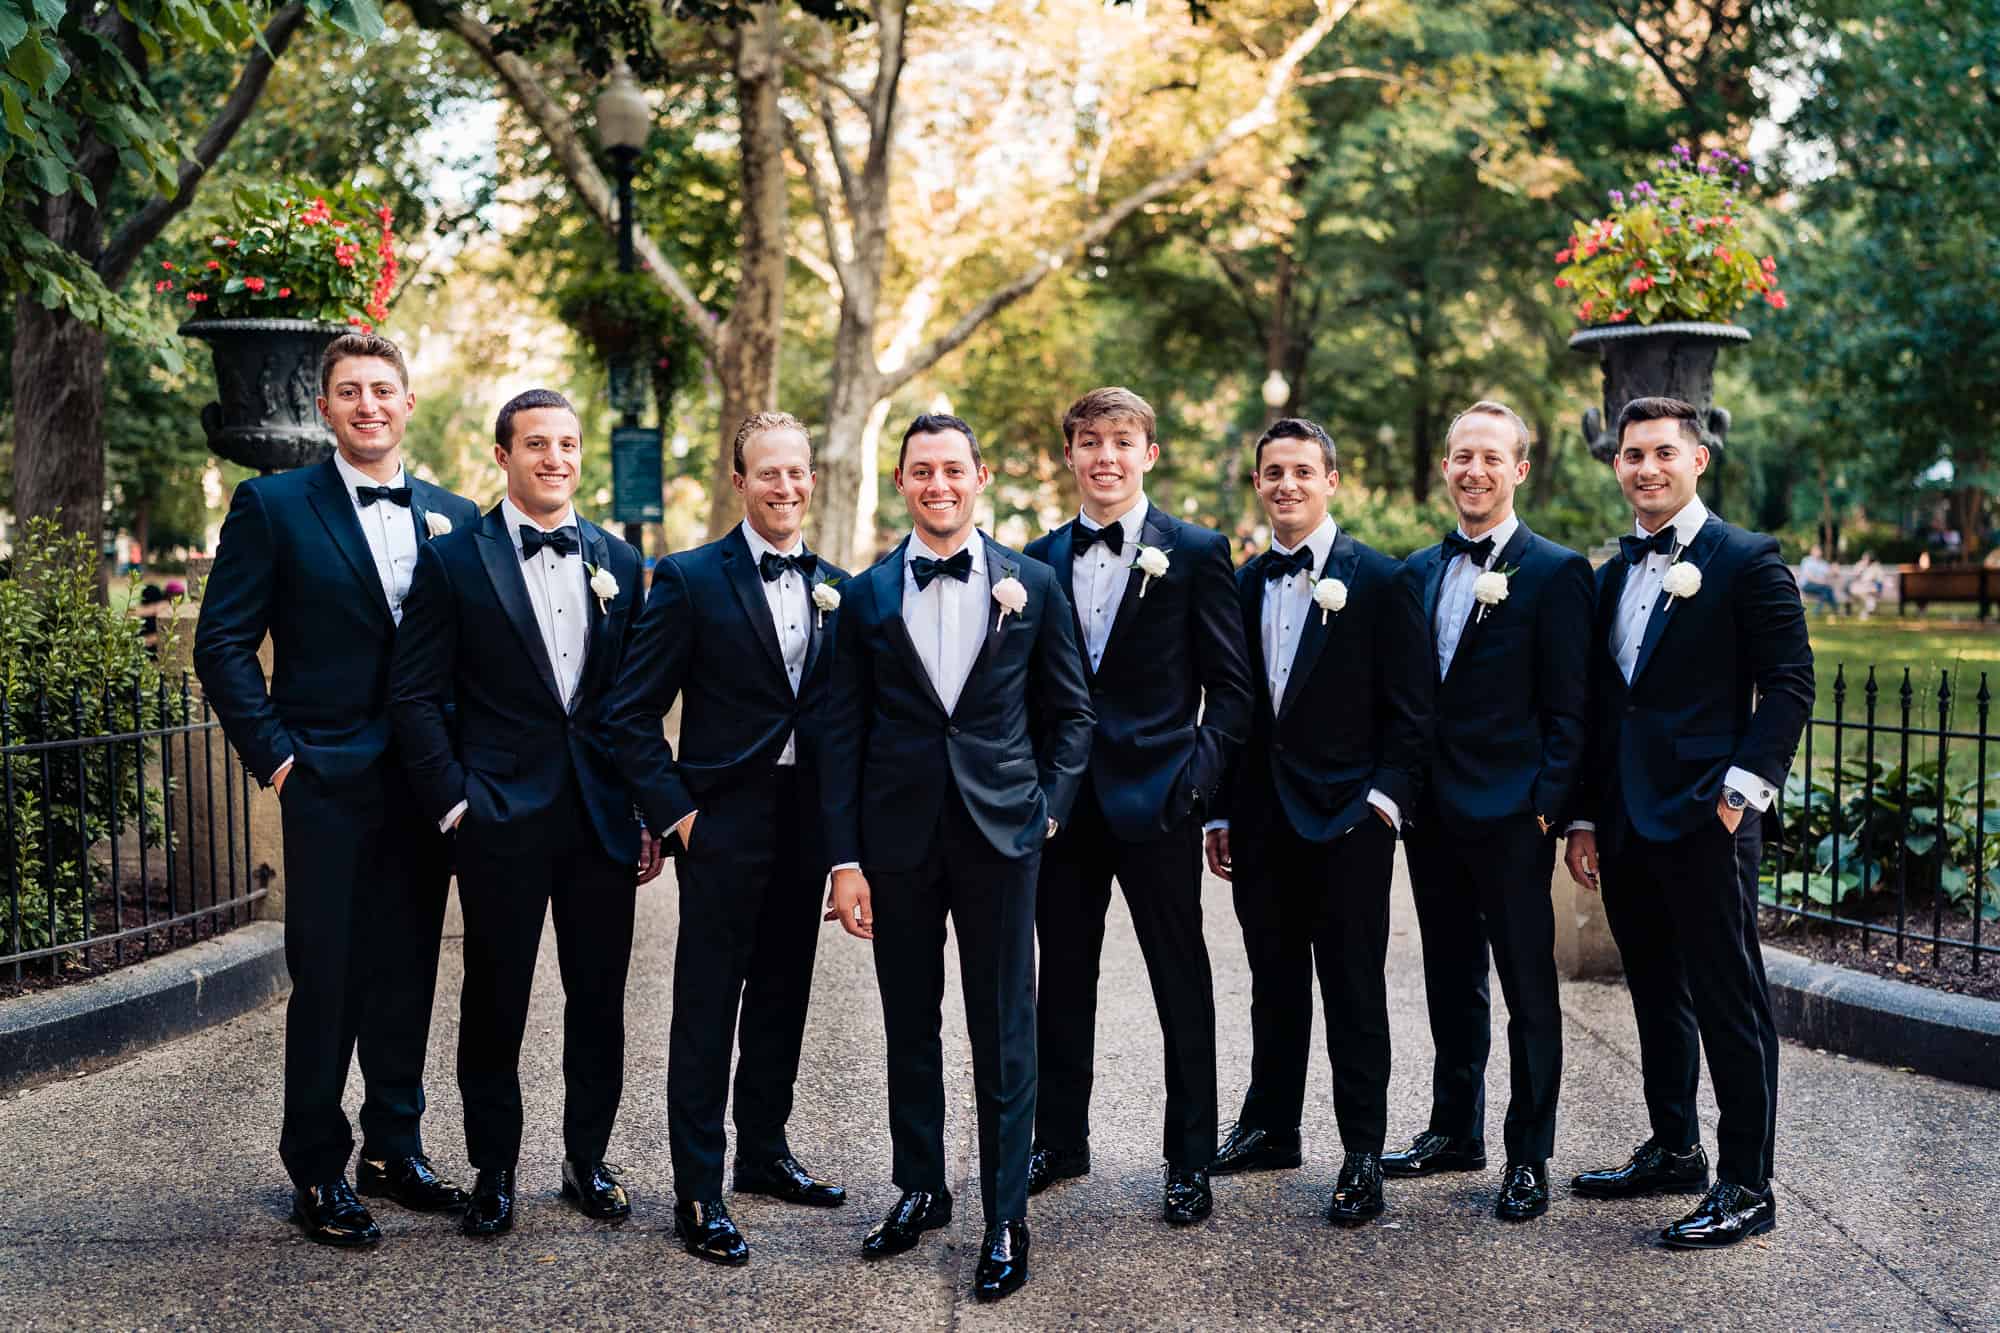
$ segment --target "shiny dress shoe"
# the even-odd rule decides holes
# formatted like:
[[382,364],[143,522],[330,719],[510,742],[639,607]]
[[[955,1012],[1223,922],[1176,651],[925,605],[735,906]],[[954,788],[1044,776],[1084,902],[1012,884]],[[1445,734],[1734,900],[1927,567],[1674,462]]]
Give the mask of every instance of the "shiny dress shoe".
[[598,1220],[622,1220],[630,1216],[631,1206],[628,1194],[611,1169],[601,1162],[583,1168],[565,1157],[562,1166],[561,1195],[572,1202],[576,1208],[586,1216]]
[[1572,1181],[1572,1193],[1592,1198],[1619,1199],[1666,1193],[1700,1193],[1707,1190],[1709,1165],[1705,1152],[1699,1143],[1685,1150],[1670,1151],[1649,1140],[1634,1150],[1631,1158],[1619,1167],[1580,1173]]
[[461,1218],[461,1231],[467,1236],[488,1237],[504,1234],[512,1229],[515,1198],[515,1170],[507,1169],[479,1170],[471,1197]]
[[343,1176],[327,1184],[302,1187],[295,1190],[292,1218],[300,1225],[309,1239],[324,1245],[355,1248],[374,1246],[381,1238],[381,1231]]
[[742,1266],[750,1261],[749,1247],[720,1200],[696,1202],[680,1201],[675,1206],[673,1230],[689,1254],[707,1261],[726,1266]]
[[1488,1166],[1483,1139],[1455,1138],[1427,1130],[1417,1135],[1410,1148],[1402,1152],[1385,1154],[1380,1161],[1385,1177],[1416,1178],[1451,1172],[1482,1171]]
[[865,1259],[880,1259],[903,1253],[915,1247],[923,1232],[945,1226],[951,1220],[952,1198],[948,1191],[937,1192],[907,1191],[886,1217],[871,1230],[863,1241],[862,1252]]
[[749,1167],[740,1158],[735,1162],[732,1186],[737,1193],[769,1196],[791,1203],[817,1207],[839,1207],[847,1200],[843,1186],[814,1178],[788,1153],[763,1167]]
[[1163,1212],[1166,1222],[1175,1225],[1190,1225],[1207,1218],[1212,1212],[1213,1200],[1208,1171],[1190,1170],[1169,1165],[1166,1169]]
[[972,1292],[976,1299],[983,1302],[997,1301],[1019,1289],[1026,1281],[1028,1274],[1027,1260],[1030,1241],[1028,1226],[1023,1219],[993,1224],[987,1228],[982,1243]]
[[1723,1180],[1719,1180],[1692,1212],[1663,1230],[1661,1240],[1665,1246],[1678,1249],[1708,1249],[1724,1247],[1773,1230],[1776,1224],[1775,1193],[1768,1182],[1760,1192]]
[[1302,1163],[1302,1148],[1299,1130],[1296,1126],[1288,1130],[1268,1130],[1239,1123],[1232,1126],[1208,1170],[1211,1175],[1221,1175],[1298,1168]]
[[1548,1179],[1545,1162],[1508,1163],[1495,1207],[1495,1216],[1504,1221],[1527,1221],[1547,1212],[1549,1201]]
[[436,1175],[427,1157],[417,1156],[382,1159],[361,1158],[358,1166],[356,1182],[359,1194],[388,1198],[408,1209],[421,1212],[453,1211],[466,1206],[469,1194],[454,1182]]
[[1357,1227],[1382,1214],[1385,1207],[1383,1195],[1383,1174],[1379,1154],[1365,1153],[1347,1153],[1326,1212],[1327,1221],[1339,1226]]
[[1087,1145],[1076,1148],[1050,1148],[1038,1146],[1032,1150],[1029,1163],[1028,1190],[1029,1195],[1038,1194],[1061,1180],[1084,1176],[1090,1172],[1089,1149]]

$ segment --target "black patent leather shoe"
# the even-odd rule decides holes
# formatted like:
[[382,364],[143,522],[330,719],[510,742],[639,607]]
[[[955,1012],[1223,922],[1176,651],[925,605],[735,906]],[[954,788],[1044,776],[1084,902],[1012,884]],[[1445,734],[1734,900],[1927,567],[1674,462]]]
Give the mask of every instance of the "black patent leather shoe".
[[1495,1207],[1495,1216],[1504,1221],[1516,1222],[1530,1220],[1545,1213],[1550,1203],[1546,1162],[1508,1163]]
[[1416,1178],[1451,1172],[1481,1171],[1488,1165],[1483,1139],[1456,1138],[1427,1130],[1417,1135],[1409,1150],[1382,1155],[1381,1164],[1385,1177]]
[[863,1243],[862,1252],[865,1259],[880,1259],[904,1253],[916,1246],[923,1232],[945,1226],[951,1220],[952,1198],[948,1191],[937,1192],[907,1191],[899,1200],[886,1217],[869,1232]]
[[1088,1174],[1090,1170],[1089,1150],[1086,1146],[1075,1148],[1050,1148],[1038,1146],[1032,1150],[1029,1162],[1028,1191],[1030,1195],[1038,1194],[1061,1180],[1080,1177]]
[[309,1239],[317,1243],[336,1247],[359,1248],[374,1246],[381,1240],[381,1231],[343,1176],[323,1185],[300,1187],[295,1190],[292,1217],[301,1227]]
[[561,1195],[586,1216],[598,1220],[622,1221],[631,1214],[630,1197],[610,1167],[601,1162],[584,1167],[566,1158],[562,1165]]
[[981,1302],[998,1301],[1018,1290],[1026,1281],[1028,1273],[1029,1228],[1023,1218],[988,1226],[983,1239],[972,1294]]
[[844,1186],[816,1179],[789,1154],[763,1166],[750,1166],[738,1158],[734,1166],[733,1187],[736,1193],[769,1196],[791,1203],[815,1207],[839,1207],[847,1201]]
[[512,1229],[515,1201],[515,1170],[508,1169],[479,1170],[471,1197],[461,1218],[461,1230],[466,1236],[489,1237],[504,1234]]
[[1212,1176],[1297,1168],[1302,1164],[1301,1138],[1297,1126],[1281,1132],[1238,1123],[1232,1126],[1208,1170]]
[[1663,1230],[1661,1240],[1664,1246],[1679,1249],[1705,1249],[1722,1248],[1773,1230],[1776,1224],[1775,1193],[1768,1182],[1761,1192],[1726,1181],[1719,1180],[1692,1212]]
[[673,1231],[688,1253],[706,1261],[726,1266],[742,1266],[750,1261],[749,1247],[720,1200],[676,1203]]
[[1385,1208],[1383,1193],[1383,1174],[1379,1154],[1365,1153],[1347,1153],[1326,1212],[1327,1221],[1335,1225],[1355,1228],[1382,1214]]
[[1211,1216],[1213,1202],[1209,1173],[1204,1170],[1189,1170],[1169,1165],[1166,1169],[1163,1214],[1166,1221],[1173,1225],[1191,1225]]
[[1637,1148],[1627,1162],[1618,1167],[1579,1173],[1572,1181],[1572,1193],[1590,1198],[1619,1199],[1669,1193],[1703,1193],[1709,1186],[1709,1163],[1701,1144],[1679,1151],[1668,1150],[1649,1140]]
[[421,1212],[453,1211],[466,1206],[469,1194],[453,1181],[436,1175],[427,1156],[416,1156],[381,1159],[362,1158],[358,1165],[356,1182],[359,1193],[373,1197],[386,1197],[406,1208]]

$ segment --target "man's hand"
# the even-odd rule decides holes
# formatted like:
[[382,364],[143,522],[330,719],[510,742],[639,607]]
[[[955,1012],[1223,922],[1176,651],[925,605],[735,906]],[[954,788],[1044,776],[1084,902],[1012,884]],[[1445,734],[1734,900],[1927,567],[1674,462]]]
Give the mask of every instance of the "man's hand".
[[664,858],[662,854],[662,839],[651,831],[642,829],[636,884],[641,886],[658,877],[664,866]]
[[674,826],[673,832],[679,837],[683,851],[691,850],[689,839],[698,813],[698,810],[690,812]]
[[833,873],[825,920],[838,920],[847,933],[860,939],[873,940],[873,921],[871,889],[864,875],[857,869],[841,869]]
[[1739,808],[1731,809],[1724,798],[1719,796],[1716,807],[1716,813],[1723,824],[1732,835],[1736,833],[1745,813],[1744,809]]
[[1371,809],[1380,820],[1393,831],[1396,827],[1395,823],[1388,813],[1378,806],[1370,805]]
[[1204,837],[1204,847],[1208,869],[1220,878],[1230,881],[1233,877],[1233,867],[1230,848],[1230,830],[1226,827],[1208,830]]
[[1594,831],[1579,829],[1569,833],[1566,840],[1565,863],[1577,886],[1589,892],[1600,892],[1598,851]]

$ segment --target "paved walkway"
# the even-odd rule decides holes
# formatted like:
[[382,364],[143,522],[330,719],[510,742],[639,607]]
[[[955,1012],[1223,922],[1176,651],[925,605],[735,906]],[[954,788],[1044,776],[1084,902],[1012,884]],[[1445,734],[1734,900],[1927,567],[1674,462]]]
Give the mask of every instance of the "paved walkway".
[[[1116,907],[1105,966],[1093,1172],[1034,1201],[1032,1282],[1001,1307],[978,1307],[966,1297],[979,1234],[969,1059],[954,981],[945,1019],[958,1221],[905,1259],[864,1267],[856,1246],[891,1201],[880,1009],[865,947],[835,932],[823,937],[793,1144],[808,1163],[851,1187],[849,1207],[820,1213],[747,1198],[732,1206],[756,1253],[749,1268],[721,1271],[688,1258],[672,1243],[663,1093],[669,967],[677,925],[670,877],[645,894],[631,989],[627,1100],[612,1150],[638,1200],[633,1220],[618,1230],[587,1222],[558,1202],[559,990],[547,937],[529,1039],[523,1212],[515,1235],[494,1244],[464,1240],[449,1222],[382,1207],[386,1241],[370,1255],[334,1253],[303,1242],[284,1219],[289,1200],[275,1150],[283,1006],[274,1007],[104,1071],[0,1100],[0,1328],[859,1328],[1726,1327],[2000,1327],[2000,1096],[1785,1046],[1778,1232],[1730,1253],[1677,1256],[1650,1246],[1673,1203],[1587,1204],[1559,1189],[1551,1214],[1530,1226],[1504,1227],[1489,1216],[1498,1172],[1392,1187],[1380,1224],[1346,1233],[1318,1220],[1337,1160],[1323,1053],[1316,1064],[1304,1171],[1218,1181],[1216,1217],[1185,1233],[1158,1221],[1159,1037],[1129,919]],[[1564,1113],[1554,1174],[1617,1160],[1644,1134],[1633,1023],[1622,986],[1579,982],[1564,989],[1568,1042]],[[1390,968],[1395,1040],[1392,1140],[1423,1128],[1430,1052],[1409,890],[1399,883]],[[1248,974],[1225,884],[1209,881],[1207,929],[1217,977],[1225,1120],[1248,1077]],[[441,1165],[466,1178],[451,1055],[459,953],[453,918],[433,1045],[430,1145]],[[1505,1042],[1496,1042],[1490,1101],[1496,1140],[1505,1086]]]

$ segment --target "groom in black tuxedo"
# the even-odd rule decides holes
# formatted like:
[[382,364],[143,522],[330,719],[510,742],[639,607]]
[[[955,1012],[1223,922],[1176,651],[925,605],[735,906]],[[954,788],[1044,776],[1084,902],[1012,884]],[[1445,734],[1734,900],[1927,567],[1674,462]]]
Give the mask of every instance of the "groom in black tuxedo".
[[1159,455],[1154,409],[1128,389],[1112,387],[1086,393],[1064,415],[1064,457],[1083,495],[1080,517],[1028,546],[1027,555],[1052,565],[1061,586],[1072,590],[1077,635],[1097,721],[1089,765],[1071,820],[1044,852],[1036,908],[1041,960],[1037,1001],[1040,1083],[1030,1193],[1089,1171],[1088,1112],[1093,1076],[1099,964],[1113,879],[1123,888],[1151,981],[1165,1043],[1164,1214],[1169,1223],[1189,1225],[1213,1209],[1208,1170],[1217,1138],[1215,1016],[1209,959],[1202,931],[1200,822],[1250,724],[1250,684],[1228,538],[1149,506],[1141,484]]
[[1635,517],[1634,531],[1621,539],[1621,556],[1600,567],[1591,647],[1591,730],[1565,854],[1578,885],[1601,891],[1634,1002],[1651,1135],[1624,1165],[1577,1175],[1572,1189],[1590,1198],[1701,1191],[1709,1184],[1696,1100],[1700,1054],[1706,1052],[1719,1111],[1716,1182],[1694,1210],[1662,1231],[1664,1245],[1714,1249],[1775,1228],[1773,1166],[1778,1048],[1758,936],[1755,881],[1740,872],[1738,840],[1744,821],[1768,809],[1786,775],[1814,698],[1812,653],[1799,592],[1773,538],[1734,527],[1709,513],[1695,491],[1708,460],[1694,406],[1672,398],[1638,398],[1621,411],[1615,472]]
[[[811,443],[803,425],[788,414],[767,411],[746,419],[733,443],[733,482],[743,501],[744,521],[721,539],[661,561],[609,705],[619,762],[649,826],[669,830],[668,849],[677,853],[680,902],[668,1068],[668,1123],[678,1199],[674,1225],[689,1253],[724,1265],[748,1262],[749,1250],[722,1202],[724,1122],[732,1050],[740,1046],[735,1083],[735,1189],[812,1206],[837,1206],[846,1200],[842,1186],[815,1179],[796,1159],[785,1134],[801,1053],[827,870],[816,751],[805,723],[823,704],[844,571],[807,550],[801,532],[815,481]],[[665,740],[661,721],[678,696],[683,703],[678,756]]]
[[863,1244],[868,1259],[903,1253],[949,1221],[940,1022],[947,917],[958,937],[977,1103],[982,1197],[986,1222],[973,1294],[982,1301],[1003,1298],[1026,1280],[1028,1170],[1036,1101],[1034,942],[1036,880],[1044,843],[1069,815],[1089,751],[1093,716],[1069,605],[1050,567],[1003,547],[975,528],[973,503],[989,478],[970,427],[954,416],[918,416],[905,432],[895,476],[916,529],[896,550],[845,586],[821,743],[821,777],[833,874],[830,916],[856,937],[872,939],[887,1038],[893,1177],[903,1196]]
[[470,1158],[479,1175],[461,1226],[467,1235],[494,1236],[512,1229],[523,1114],[518,1069],[544,915],[553,912],[565,1002],[562,1194],[587,1216],[615,1221],[630,1213],[626,1191],[603,1161],[622,1091],[624,991],[634,923],[635,887],[659,873],[658,839],[642,831],[612,754],[602,706],[622,659],[641,575],[637,551],[575,514],[571,503],[581,460],[580,425],[568,402],[550,390],[530,390],[507,402],[497,419],[495,456],[507,476],[507,495],[479,521],[430,545],[420,560],[391,674],[391,713],[422,814],[453,834],[465,935],[458,1069]]
[[[372,1246],[381,1233],[345,1176],[354,1141],[341,1103],[350,1063],[358,1048],[363,1074],[361,1190],[426,1212],[463,1206],[465,1191],[434,1174],[422,1147],[423,1069],[450,872],[448,848],[434,824],[416,813],[387,713],[390,657],[420,551],[433,536],[477,521],[476,505],[405,472],[399,448],[415,402],[398,346],[377,334],[346,334],[332,341],[322,359],[319,410],[336,438],[336,453],[317,466],[246,480],[237,487],[204,591],[193,660],[206,697],[249,771],[277,790],[282,812],[287,900],[285,945],[292,990],[287,1009],[281,1156],[295,1186],[294,1217],[313,1241],[338,1246]],[[275,665],[268,689],[257,654],[268,633]]]
[[1511,1095],[1505,1121],[1506,1170],[1495,1207],[1502,1220],[1524,1221],[1545,1213],[1563,1056],[1550,886],[1558,821],[1568,808],[1583,750],[1593,575],[1584,557],[1533,534],[1514,512],[1514,492],[1529,472],[1527,427],[1503,404],[1482,400],[1462,412],[1448,430],[1442,473],[1460,523],[1441,543],[1409,557],[1409,574],[1422,587],[1438,682],[1434,750],[1406,847],[1423,945],[1425,991],[1435,1052],[1430,1123],[1408,1150],[1383,1157],[1385,1175],[1415,1177],[1485,1167],[1485,1072],[1490,1043],[1489,949],[1508,1005]]
[[1299,1132],[1312,1030],[1312,978],[1317,963],[1333,1072],[1335,1110],[1345,1155],[1326,1216],[1337,1225],[1358,1226],[1383,1211],[1381,1153],[1385,1139],[1390,1052],[1385,974],[1390,888],[1398,828],[1418,797],[1432,729],[1435,677],[1419,592],[1398,562],[1342,533],[1326,509],[1339,480],[1334,444],[1316,423],[1290,417],[1274,423],[1257,443],[1253,482],[1272,529],[1273,547],[1245,564],[1238,574],[1239,604],[1256,682],[1251,729],[1205,843],[1211,870],[1232,882],[1252,973],[1252,1074],[1239,1118],[1212,1169],[1218,1173],[1294,1168],[1303,1162]]

